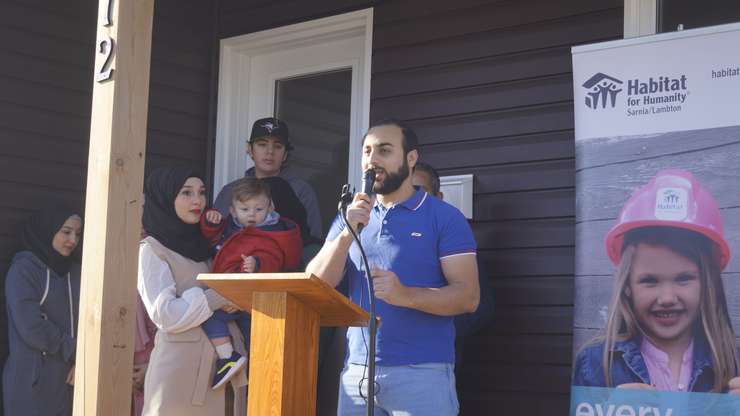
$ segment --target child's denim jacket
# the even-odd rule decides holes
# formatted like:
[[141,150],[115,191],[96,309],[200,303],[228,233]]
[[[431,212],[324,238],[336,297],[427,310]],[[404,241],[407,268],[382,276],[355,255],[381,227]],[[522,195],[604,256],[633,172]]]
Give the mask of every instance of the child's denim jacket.
[[[638,383],[651,384],[647,367],[640,351],[641,336],[632,339],[616,343],[611,373],[611,387],[616,387],[625,383]],[[600,342],[586,347],[577,355],[574,371],[572,385],[577,386],[606,387],[604,372],[602,361],[604,342]],[[704,337],[695,337],[694,346],[692,372],[689,384],[688,391],[699,392],[707,392],[711,390],[714,382],[711,356],[708,345]]]

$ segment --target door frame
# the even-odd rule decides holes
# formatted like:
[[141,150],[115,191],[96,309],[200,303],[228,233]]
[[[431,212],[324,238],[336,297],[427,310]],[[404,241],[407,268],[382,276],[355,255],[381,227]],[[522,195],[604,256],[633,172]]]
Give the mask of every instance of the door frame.
[[364,49],[355,60],[329,60],[325,64],[305,68],[301,75],[351,67],[353,71],[352,82],[348,176],[350,183],[358,186],[361,180],[360,158],[362,137],[369,126],[371,64],[373,23],[373,8],[356,11],[225,39],[220,41],[220,59],[214,171],[214,191],[219,190],[230,181],[241,176],[245,168],[252,164],[245,152],[245,146],[253,122],[260,117],[269,116],[273,114],[253,114],[256,106],[254,100],[274,100],[274,81],[283,77],[300,75],[296,73],[272,74],[266,93],[262,92],[258,98],[252,92],[260,88],[250,85],[250,74],[253,61],[256,57],[291,49],[307,47],[360,36],[364,37]]

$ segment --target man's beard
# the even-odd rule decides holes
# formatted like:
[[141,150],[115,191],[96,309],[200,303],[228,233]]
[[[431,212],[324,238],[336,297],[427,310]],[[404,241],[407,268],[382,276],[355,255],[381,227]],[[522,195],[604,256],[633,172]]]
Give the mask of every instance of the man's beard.
[[382,169],[385,174],[385,178],[382,183],[376,181],[372,188],[374,192],[381,195],[386,195],[394,192],[399,189],[402,184],[409,176],[409,167],[408,162],[404,156],[403,165],[395,172],[389,172],[384,169]]

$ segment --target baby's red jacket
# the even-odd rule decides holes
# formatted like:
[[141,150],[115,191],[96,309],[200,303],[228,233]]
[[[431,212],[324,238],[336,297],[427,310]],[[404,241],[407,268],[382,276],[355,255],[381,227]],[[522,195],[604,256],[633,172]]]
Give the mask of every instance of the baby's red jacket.
[[[216,273],[236,273],[241,272],[242,256],[253,256],[259,259],[259,273],[268,273],[281,272],[295,270],[299,265],[301,260],[303,247],[299,226],[290,219],[281,217],[279,221],[285,223],[287,230],[265,230],[252,226],[246,227],[230,236],[222,245],[214,259],[212,271]],[[201,232],[214,245],[220,241],[227,221],[231,220],[227,216],[217,225],[213,225],[206,220],[206,211],[201,217],[200,224]]]

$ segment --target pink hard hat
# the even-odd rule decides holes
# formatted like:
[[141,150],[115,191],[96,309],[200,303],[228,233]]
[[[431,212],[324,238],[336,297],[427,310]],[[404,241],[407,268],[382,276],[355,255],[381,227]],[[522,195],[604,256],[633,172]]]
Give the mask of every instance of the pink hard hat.
[[720,257],[720,271],[725,268],[730,258],[729,246],[724,238],[723,225],[718,206],[713,198],[695,179],[691,173],[681,170],[664,170],[657,173],[647,184],[636,191],[624,205],[617,220],[617,224],[606,235],[606,248],[608,256],[615,265],[619,265],[625,232],[644,227],[660,226],[686,229],[702,234],[716,244]]

